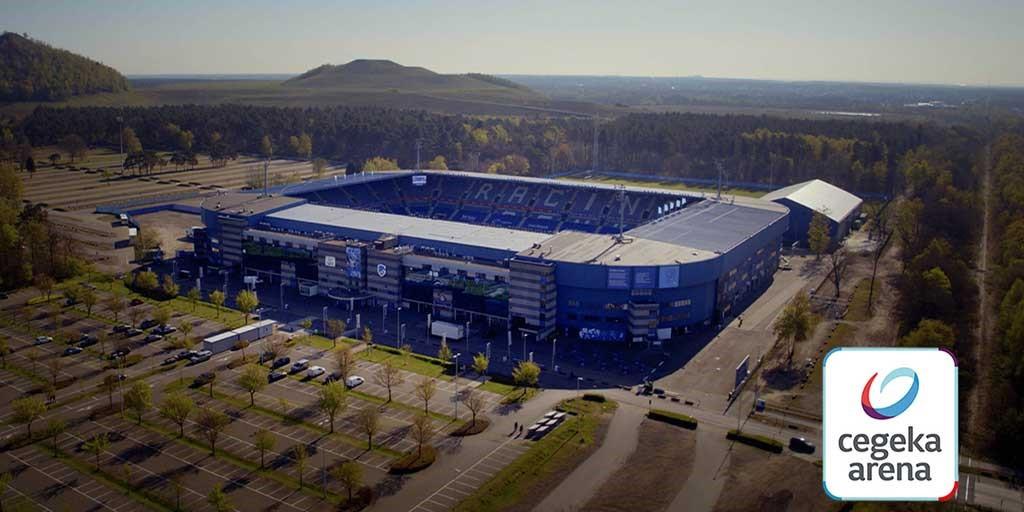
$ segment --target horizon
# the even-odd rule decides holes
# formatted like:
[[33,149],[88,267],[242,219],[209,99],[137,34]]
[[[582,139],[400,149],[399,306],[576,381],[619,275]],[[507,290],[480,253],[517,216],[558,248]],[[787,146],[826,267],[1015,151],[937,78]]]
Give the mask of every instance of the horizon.
[[2,30],[23,34],[109,65],[126,75],[226,75],[299,74],[325,62],[340,64],[358,58],[386,59],[447,74],[475,72],[497,75],[585,76],[664,78],[698,77],[716,79],[926,85],[1024,87],[1024,68],[1006,65],[1024,50],[1024,37],[1015,22],[1024,18],[1024,5],[992,0],[972,5],[914,0],[893,6],[878,1],[849,6],[841,2],[815,3],[795,0],[784,6],[745,4],[728,7],[700,0],[678,5],[663,0],[639,6],[593,5],[573,2],[556,5],[479,6],[465,1],[438,5],[403,1],[385,5],[356,2],[332,3],[316,0],[282,6],[267,2],[204,5],[199,3],[120,5],[100,0],[23,5],[9,0],[1,0],[7,18]]

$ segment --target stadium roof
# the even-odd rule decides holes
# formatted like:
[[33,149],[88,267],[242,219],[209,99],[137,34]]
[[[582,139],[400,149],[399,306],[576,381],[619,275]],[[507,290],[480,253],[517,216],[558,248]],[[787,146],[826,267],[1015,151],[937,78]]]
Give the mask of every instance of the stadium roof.
[[440,220],[319,205],[304,204],[268,215],[267,219],[310,223],[356,231],[373,232],[420,239],[519,252],[545,240],[553,236],[548,234]]
[[621,243],[616,240],[614,235],[603,235],[564,230],[537,246],[533,246],[519,253],[520,256],[541,257],[546,260],[593,264],[630,266],[639,265],[664,265],[674,263],[687,263],[715,258],[715,253],[654,240],[627,237],[627,242]]
[[746,240],[787,215],[787,210],[784,206],[765,201],[755,202],[749,201],[742,204],[707,200],[694,204],[631,230],[626,233],[629,237],[651,240],[694,249],[719,253],[727,252]]
[[771,201],[786,199],[812,210],[823,214],[833,221],[839,223],[846,219],[862,202],[860,198],[840,188],[819,179],[815,179],[781,188],[765,195],[760,199]]
[[201,204],[201,208],[219,212],[240,215],[255,215],[289,206],[304,203],[305,199],[283,196],[262,196],[256,193],[240,193],[236,192],[211,196],[204,199]]

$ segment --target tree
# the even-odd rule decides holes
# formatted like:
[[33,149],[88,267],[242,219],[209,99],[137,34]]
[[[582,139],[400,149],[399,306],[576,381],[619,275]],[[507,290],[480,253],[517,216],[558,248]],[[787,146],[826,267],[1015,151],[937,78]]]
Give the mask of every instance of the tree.
[[212,455],[216,456],[216,442],[219,436],[230,422],[228,416],[216,409],[206,408],[200,408],[195,421],[196,425],[196,429],[199,434],[206,438],[210,446]]
[[472,417],[471,425],[475,425],[475,421],[478,413],[485,407],[486,403],[482,394],[473,389],[469,389],[462,398],[463,403],[466,405],[467,409],[471,411]]
[[142,145],[133,129],[130,127],[125,127],[122,131],[121,135],[123,147],[125,152],[130,155],[130,154],[139,153],[143,151]]
[[6,369],[6,356],[11,352],[7,336],[0,335],[0,361]]
[[298,487],[300,490],[303,486],[305,468],[307,463],[309,454],[305,445],[301,444],[298,444],[293,447],[292,454],[296,467],[298,478]]
[[332,348],[336,348],[338,340],[343,336],[347,326],[345,321],[340,319],[328,319],[326,327],[328,336],[331,338],[333,344]]
[[[135,280],[135,286],[140,289],[147,292],[155,291],[159,286],[159,279],[156,273],[149,271],[144,271],[137,274]],[[150,244],[142,244],[145,246]]]
[[337,414],[344,410],[346,406],[346,389],[342,383],[334,381],[325,385],[320,389],[317,403],[317,407],[328,417],[330,428],[330,432],[334,433],[335,421]]
[[219,318],[221,308],[224,303],[225,299],[224,293],[219,290],[215,290],[209,294],[210,302],[214,305],[217,313],[217,318]]
[[437,155],[431,160],[427,164],[427,169],[436,170],[449,170],[445,159],[442,155]]
[[442,341],[438,353],[438,359],[445,365],[449,364],[453,357],[453,353],[449,347],[447,343],[446,338],[442,338]]
[[187,396],[180,393],[172,393],[163,400],[159,408],[159,414],[179,426],[179,437],[184,437],[184,429],[189,417],[195,409],[195,403]]
[[839,297],[842,281],[846,274],[850,263],[850,257],[844,243],[840,243],[839,247],[830,253],[828,259],[830,267],[829,274],[832,278],[835,289],[835,298]]
[[773,333],[779,341],[789,342],[787,364],[791,364],[797,343],[804,341],[809,338],[812,324],[809,298],[802,293],[796,296],[784,309],[773,325]]
[[414,390],[416,395],[424,404],[424,414],[429,414],[429,402],[436,393],[436,381],[432,378],[424,376],[416,384]]
[[140,318],[143,314],[143,312],[140,308],[136,307],[131,307],[127,311],[131,326],[136,327]]
[[170,321],[172,315],[171,310],[167,307],[163,306],[159,306],[154,310],[153,315],[153,320],[159,325],[167,325]]
[[273,146],[271,140],[269,136],[264,135],[261,140],[260,145],[260,154],[266,159],[270,159],[273,155]]
[[489,359],[483,353],[479,353],[474,356],[472,365],[473,369],[477,374],[482,376],[486,374],[489,366]]
[[317,158],[312,161],[313,174],[318,177],[321,177],[324,173],[327,167],[327,161],[322,158]]
[[109,445],[109,435],[105,432],[94,435],[90,440],[85,443],[84,448],[94,456],[96,472],[100,470],[100,465],[99,456],[105,451]]
[[62,371],[64,367],[63,361],[58,358],[52,358],[47,364],[47,368],[51,378],[50,383],[55,387],[57,386],[58,380]]
[[188,291],[186,296],[191,303],[193,311],[196,311],[198,303],[201,298],[201,292],[198,287],[193,287]]
[[113,394],[118,388],[120,382],[117,376],[113,374],[106,374],[99,386],[108,393],[109,406],[113,408]]
[[354,492],[361,487],[363,475],[362,470],[358,463],[351,461],[346,461],[333,467],[330,472],[332,478],[338,482],[345,490],[347,494],[348,500],[352,500]]
[[413,437],[417,444],[417,458],[422,457],[422,447],[431,439],[434,434],[434,430],[432,422],[430,418],[427,414],[420,414],[413,419],[411,432]]
[[808,244],[811,250],[815,255],[818,260],[828,249],[831,241],[829,225],[829,221],[824,212],[814,211],[808,232]]
[[46,298],[45,300],[49,301],[55,284],[53,278],[46,274],[37,274],[34,280],[34,285],[39,291],[41,296]]
[[76,160],[74,159],[83,157],[86,153],[87,147],[86,143],[82,137],[76,134],[70,134],[63,137],[59,142],[60,148],[69,154],[69,155],[72,164]]
[[58,153],[52,153],[48,156],[48,160],[51,162],[51,166],[56,166],[56,164],[61,161],[62,156]]
[[276,438],[273,433],[266,429],[261,428],[254,433],[254,445],[260,456],[260,468],[264,468],[264,462],[265,452],[273,450],[276,443]]
[[389,359],[384,361],[378,368],[374,375],[375,382],[379,385],[387,388],[388,394],[388,402],[392,402],[392,387],[404,383],[404,375]]
[[141,425],[143,416],[152,406],[152,391],[148,383],[142,380],[137,380],[124,395],[125,406],[132,410],[136,413],[138,425]]
[[80,298],[82,303],[86,307],[87,315],[91,317],[91,313],[93,308],[96,304],[98,300],[97,294],[90,287],[86,287],[82,289]]
[[372,345],[373,341],[373,333],[369,326],[364,326],[362,336],[363,341],[368,345]]
[[222,490],[222,485],[218,483],[211,490],[207,497],[207,503],[211,505],[215,512],[230,512],[235,508],[230,499]]
[[217,379],[217,372],[211,372],[208,384],[208,393],[210,398],[214,398],[214,386]]
[[193,325],[191,321],[187,319],[183,319],[178,325],[178,329],[181,334],[181,348],[188,350],[192,345],[191,334],[193,330]]
[[108,310],[114,315],[115,322],[119,322],[119,314],[124,311],[125,307],[125,301],[122,297],[114,295],[110,297],[107,301],[106,305]]
[[356,360],[355,355],[350,347],[345,346],[335,352],[335,359],[338,366],[341,381],[346,383],[348,378],[352,373],[356,365]]
[[368,449],[373,450],[373,438],[375,434],[379,429],[380,425],[380,413],[377,407],[370,406],[360,410],[356,417],[356,422],[360,429],[367,435],[368,443]]
[[65,432],[67,426],[65,421],[62,418],[56,417],[48,420],[46,428],[46,432],[47,438],[51,439],[53,448],[55,455],[59,450],[59,436]]
[[242,290],[237,295],[235,300],[237,308],[242,312],[245,318],[245,324],[247,324],[250,313],[255,310],[259,303],[256,295],[253,291],[247,290]]
[[299,137],[296,152],[301,158],[308,159],[311,157],[313,148],[312,140],[309,134],[303,132]]
[[250,394],[250,406],[254,406],[254,398],[255,394],[265,388],[268,382],[267,375],[267,370],[261,366],[254,364],[246,364],[238,378],[238,384]]
[[42,399],[36,396],[29,396],[21,399],[16,399],[11,402],[11,406],[13,414],[13,421],[16,423],[22,423],[26,425],[28,438],[32,439],[32,430],[31,432],[32,423],[39,419],[46,412],[46,406]]
[[524,387],[534,387],[539,383],[540,370],[539,366],[535,363],[528,361],[521,361],[513,370],[513,379],[517,386]]
[[169,275],[165,275],[163,279],[162,288],[166,296],[171,297],[175,297],[179,294],[180,289],[178,284],[174,282],[173,278]]
[[952,349],[956,340],[956,334],[953,327],[939,320],[929,319],[922,319],[914,330],[902,338],[900,345],[908,347],[932,347]]
[[399,168],[396,160],[389,159],[379,156],[377,156],[370,159],[366,160],[363,166],[363,171],[366,172],[386,171],[393,170],[398,170]]

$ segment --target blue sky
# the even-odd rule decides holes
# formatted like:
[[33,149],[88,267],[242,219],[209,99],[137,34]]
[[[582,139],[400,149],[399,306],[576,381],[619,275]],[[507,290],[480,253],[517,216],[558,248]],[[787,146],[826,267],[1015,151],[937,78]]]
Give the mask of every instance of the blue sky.
[[351,1],[238,1],[204,2],[185,0],[153,2],[75,1],[0,1],[0,29],[22,33],[92,57],[129,74],[176,73],[297,73],[323,63],[343,63],[356,58],[386,58],[443,72],[673,76],[695,75],[747,78],[1024,85],[1024,1],[874,1],[664,1],[598,2],[513,0],[501,2]]

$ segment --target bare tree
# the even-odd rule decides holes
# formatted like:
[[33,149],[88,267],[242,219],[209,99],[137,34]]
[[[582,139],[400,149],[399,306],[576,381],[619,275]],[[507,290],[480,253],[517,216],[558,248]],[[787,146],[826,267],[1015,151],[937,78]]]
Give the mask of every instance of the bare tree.
[[335,352],[336,361],[339,368],[339,372],[342,382],[346,382],[348,378],[352,373],[356,365],[356,358],[350,347],[345,346]]
[[388,394],[388,402],[392,402],[392,387],[404,383],[404,376],[400,370],[389,359],[382,363],[374,375],[374,379],[377,384],[387,388]]
[[470,411],[472,416],[471,425],[475,425],[475,421],[478,414],[485,406],[486,403],[482,394],[474,389],[469,389],[462,398],[462,401]]
[[216,455],[216,442],[219,436],[230,422],[230,419],[223,413],[215,409],[201,408],[195,421],[197,431],[209,442],[211,449],[211,454]]
[[425,414],[415,416],[412,425],[412,434],[413,438],[417,443],[417,458],[422,457],[422,448],[424,444],[428,443],[434,434],[434,428],[430,417]]
[[361,410],[356,417],[356,421],[360,429],[367,435],[368,445],[368,449],[373,450],[373,438],[379,429],[380,425],[380,413],[376,407],[370,406]]
[[424,376],[417,383],[414,389],[416,395],[424,404],[424,414],[429,414],[429,402],[436,393],[436,381],[432,378]]

